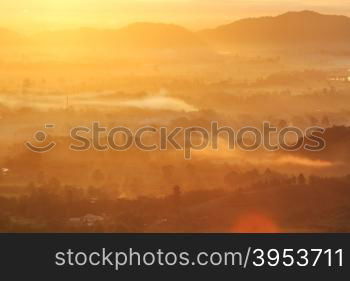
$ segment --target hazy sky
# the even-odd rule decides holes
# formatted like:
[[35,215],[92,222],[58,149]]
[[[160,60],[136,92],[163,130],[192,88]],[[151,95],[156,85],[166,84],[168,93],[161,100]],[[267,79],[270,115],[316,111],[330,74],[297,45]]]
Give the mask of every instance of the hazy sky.
[[194,29],[213,26],[230,22],[239,18],[251,16],[274,15],[291,10],[301,10],[310,9],[325,13],[350,15],[350,0],[18,0],[12,1],[2,0],[0,4],[0,25],[4,27],[13,27],[26,30],[33,29],[61,28],[71,26],[92,26],[117,27],[134,21],[145,21],[175,23]]

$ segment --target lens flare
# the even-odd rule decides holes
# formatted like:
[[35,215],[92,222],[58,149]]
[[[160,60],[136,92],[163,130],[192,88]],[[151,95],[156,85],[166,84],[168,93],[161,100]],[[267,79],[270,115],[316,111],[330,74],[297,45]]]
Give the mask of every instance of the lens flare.
[[259,213],[249,213],[240,216],[237,218],[232,228],[232,232],[237,233],[278,233],[282,232],[282,230],[273,219],[266,215]]

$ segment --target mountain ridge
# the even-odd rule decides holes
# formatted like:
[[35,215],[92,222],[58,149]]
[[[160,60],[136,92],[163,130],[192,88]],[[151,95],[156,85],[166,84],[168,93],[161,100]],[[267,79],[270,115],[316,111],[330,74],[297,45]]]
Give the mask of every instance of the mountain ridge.
[[207,41],[222,44],[259,44],[263,43],[276,44],[283,44],[298,41],[302,43],[332,42],[337,43],[350,42],[350,18],[342,15],[327,15],[307,10],[298,12],[289,12],[276,16],[252,18],[246,18],[224,25],[219,26],[213,29],[199,31],[200,36]]
[[157,52],[163,50],[167,51],[204,50],[203,54],[209,50],[221,46],[229,47],[240,45],[250,45],[257,49],[260,45],[306,46],[310,44],[315,46],[324,47],[330,45],[342,45],[346,47],[350,42],[350,18],[342,15],[326,15],[313,11],[305,10],[303,11],[291,11],[280,15],[240,19],[227,24],[208,29],[195,32],[175,24],[144,22],[138,22],[116,29],[82,28],[65,30],[45,31],[29,36],[25,36],[5,28],[0,28],[0,42],[3,46],[12,45],[30,46],[44,52],[54,50],[54,53],[67,52],[71,49],[82,48],[97,55],[104,50],[112,52],[140,52],[144,50]]

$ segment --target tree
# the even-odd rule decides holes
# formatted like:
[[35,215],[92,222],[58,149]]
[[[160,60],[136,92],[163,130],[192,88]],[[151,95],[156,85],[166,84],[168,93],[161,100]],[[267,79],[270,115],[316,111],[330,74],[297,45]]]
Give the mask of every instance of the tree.
[[322,125],[325,127],[330,127],[330,122],[328,116],[324,116],[322,120]]
[[305,185],[306,183],[306,179],[304,175],[302,174],[301,173],[298,177],[297,181],[299,185]]
[[61,186],[61,182],[55,177],[54,177],[50,179],[48,183],[49,188],[56,189],[56,190],[60,188]]
[[43,185],[46,183],[46,176],[44,172],[42,171],[40,171],[37,175],[37,182],[38,184]]
[[101,183],[104,179],[105,178],[103,173],[102,171],[98,169],[99,170],[95,170],[92,176],[93,181],[95,181],[97,183]]
[[181,187],[177,185],[173,187],[173,196],[175,199],[176,200],[180,198],[182,193],[181,188]]

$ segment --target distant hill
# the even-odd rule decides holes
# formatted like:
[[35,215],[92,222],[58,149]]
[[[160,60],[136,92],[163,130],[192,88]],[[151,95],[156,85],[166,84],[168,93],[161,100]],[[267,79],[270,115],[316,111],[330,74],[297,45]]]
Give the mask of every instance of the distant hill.
[[259,44],[265,45],[308,44],[313,44],[332,45],[337,44],[342,45],[350,43],[350,18],[345,16],[324,15],[311,11],[302,11],[300,12],[290,12],[274,17],[270,17],[252,18],[244,19],[212,29],[204,30],[199,32],[200,36],[207,41],[217,45],[230,45]]
[[[302,11],[300,12],[290,12],[274,17],[248,18],[215,28],[196,32],[190,31],[178,25],[157,23],[135,23],[119,29],[105,29],[83,28],[71,30],[47,31],[36,34],[28,38],[6,29],[0,29],[0,43],[2,47],[2,52],[14,53],[14,46],[20,47],[19,53],[32,54],[39,59],[66,58],[70,59],[79,58],[84,60],[89,58],[104,59],[129,57],[138,58],[158,58],[182,59],[197,58],[201,60],[214,54],[213,49],[224,47],[228,49],[248,47],[260,52],[264,50],[271,52],[279,49],[283,51],[290,49],[295,50],[299,53],[308,50],[329,51],[334,54],[343,53],[349,49],[350,39],[350,18],[345,16],[325,15],[310,11]],[[265,50],[261,46],[267,47]]]
[[74,30],[52,31],[48,31],[37,34],[31,38],[31,44],[41,50],[59,54],[64,54],[68,52],[89,54],[93,53],[97,55],[100,54],[104,56],[114,56],[123,55],[134,56],[143,55],[146,53],[151,53],[160,55],[171,52],[182,53],[190,52],[194,55],[199,50],[204,51],[208,51],[207,45],[200,40],[198,35],[186,29],[176,25],[151,23],[135,23],[120,29],[111,29],[105,30],[101,29],[83,28]]
[[144,23],[135,23],[117,31],[117,40],[119,40],[119,43],[134,47],[153,48],[195,48],[204,46],[203,42],[197,37],[197,35],[186,29],[176,25],[168,24]]
[[[298,151],[292,153],[298,153],[309,158],[313,159],[331,161],[336,162],[340,162],[349,165],[350,163],[350,145],[349,147],[350,139],[350,127],[346,126],[334,126],[326,129],[324,133],[315,133],[313,134],[324,140],[326,145],[324,149],[320,151],[313,151],[302,149]],[[299,139],[299,143],[307,144],[311,146],[315,146],[315,142],[304,138]]]

